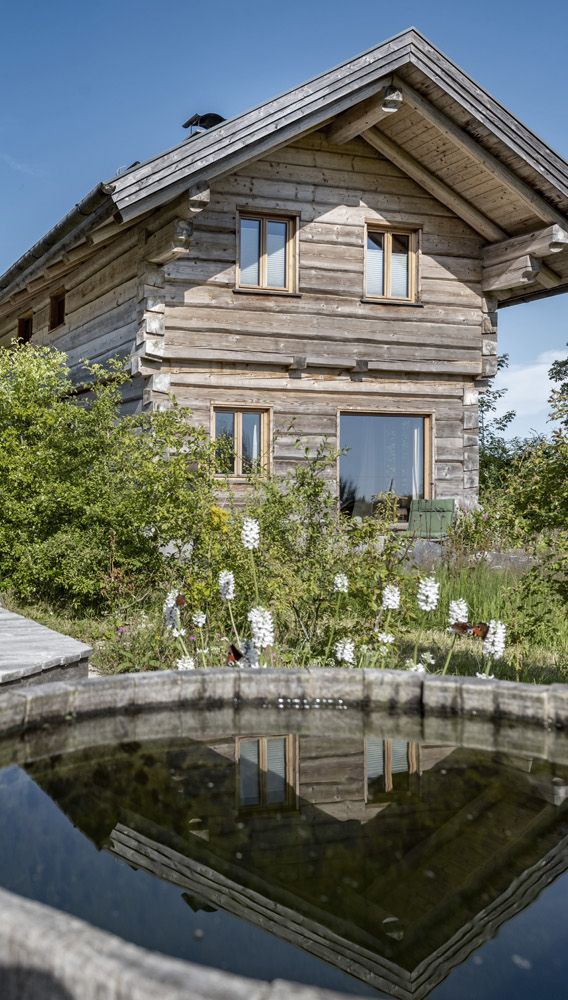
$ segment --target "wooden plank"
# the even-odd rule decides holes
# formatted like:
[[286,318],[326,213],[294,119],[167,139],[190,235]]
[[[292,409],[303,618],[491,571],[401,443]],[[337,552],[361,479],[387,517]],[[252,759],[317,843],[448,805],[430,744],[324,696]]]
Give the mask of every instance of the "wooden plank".
[[484,268],[482,284],[484,291],[495,291],[514,288],[534,283],[542,266],[541,261],[528,254],[514,260]]
[[443,133],[491,172],[506,187],[523,200],[534,213],[545,221],[567,226],[568,221],[564,215],[547,202],[545,198],[527,184],[450,118],[408,84],[399,82],[405,100]]
[[383,87],[380,92],[357,105],[353,108],[339,116],[328,130],[327,135],[330,142],[337,145],[348,142],[363,131],[371,127],[395,113],[402,102],[402,95],[400,91],[389,88],[389,100],[396,106],[385,109],[383,106],[387,90]]
[[377,129],[372,129],[363,133],[363,138],[372,146],[388,157],[398,166],[431,194],[458,215],[485,238],[492,241],[503,240],[508,236],[505,232],[454,190],[431,173],[399,146],[394,143]]

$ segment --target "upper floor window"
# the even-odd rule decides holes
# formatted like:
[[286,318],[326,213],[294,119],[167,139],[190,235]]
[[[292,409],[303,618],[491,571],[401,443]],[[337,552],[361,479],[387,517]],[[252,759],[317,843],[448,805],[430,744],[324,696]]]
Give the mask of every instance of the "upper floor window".
[[285,217],[242,214],[239,218],[239,248],[237,276],[237,286],[243,289],[293,292],[295,280],[295,256],[294,252],[295,224],[294,219]]
[[31,341],[33,330],[33,319],[32,315],[27,315],[19,318],[18,321],[18,339],[25,343],[27,343]]
[[297,789],[296,775],[297,769],[296,738],[290,735],[249,738],[238,738],[236,744],[238,806],[240,810],[280,808],[292,808],[296,807]]
[[269,415],[268,411],[245,408],[244,409],[223,408],[214,409],[214,437],[217,444],[216,452],[219,472],[228,476],[243,477],[268,467],[268,427]]
[[65,291],[61,290],[50,297],[49,329],[52,330],[64,324],[65,320]]
[[417,234],[413,232],[396,232],[391,230],[368,227],[366,241],[366,282],[365,295],[370,298],[406,301],[414,301],[416,297],[416,252]]

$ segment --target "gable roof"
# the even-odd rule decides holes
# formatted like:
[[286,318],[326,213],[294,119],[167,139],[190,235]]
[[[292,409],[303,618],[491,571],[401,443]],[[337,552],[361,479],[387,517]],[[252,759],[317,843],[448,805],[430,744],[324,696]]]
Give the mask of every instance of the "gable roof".
[[[5,300],[104,221],[113,219],[119,224],[131,222],[195,186],[196,189],[313,130],[323,126],[380,91],[395,79],[415,95],[405,113],[410,133],[426,105],[432,137],[430,161],[426,165],[437,184],[444,169],[443,142],[449,151],[465,150],[463,163],[479,170],[491,189],[485,206],[478,190],[471,199],[458,172],[456,179],[458,205],[471,201],[472,213],[488,223],[477,230],[490,241],[528,233],[542,226],[542,220],[568,228],[568,163],[528,129],[413,27],[364,53],[271,100],[185,141],[95,188],[69,214],[0,278],[0,299]],[[568,288],[568,254],[565,266],[542,287],[526,292],[526,298]],[[393,148],[391,122],[387,119],[375,133],[375,148],[388,157]],[[507,178],[505,198],[499,184],[499,173]]]

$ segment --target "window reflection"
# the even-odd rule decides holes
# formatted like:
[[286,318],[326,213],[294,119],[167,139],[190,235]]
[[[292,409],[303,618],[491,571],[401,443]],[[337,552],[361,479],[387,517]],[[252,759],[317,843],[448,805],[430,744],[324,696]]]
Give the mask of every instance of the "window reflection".
[[342,510],[354,515],[365,516],[372,514],[374,499],[379,493],[392,492],[400,497],[419,498],[424,497],[424,418],[415,416],[391,416],[364,414],[341,414],[340,421],[340,493]]
[[272,737],[240,738],[237,742],[238,779],[238,803],[240,808],[271,807],[288,807],[296,805],[296,739],[292,736],[270,736]]

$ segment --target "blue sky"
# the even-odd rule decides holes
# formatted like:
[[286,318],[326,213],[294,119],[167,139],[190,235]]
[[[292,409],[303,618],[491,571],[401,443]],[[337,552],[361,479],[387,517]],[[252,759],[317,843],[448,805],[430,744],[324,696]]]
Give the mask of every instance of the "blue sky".
[[[142,160],[184,139],[181,123],[195,111],[216,111],[228,117],[281,92],[408,27],[414,25],[563,156],[568,159],[568,64],[564,53],[568,31],[568,6],[561,0],[551,0],[539,9],[532,0],[481,0],[465,5],[454,2],[382,2],[364,0],[289,0],[285,3],[175,0],[160,5],[146,0],[99,0],[94,4],[67,0],[21,0],[16,4],[0,0],[2,34],[0,136],[0,273],[48,229],[93,186],[135,160]],[[521,433],[546,429],[547,366],[552,358],[560,355],[568,337],[568,294],[500,312],[500,351],[509,353],[511,365],[503,380],[511,387],[507,406],[514,405],[520,414],[512,430]]]

